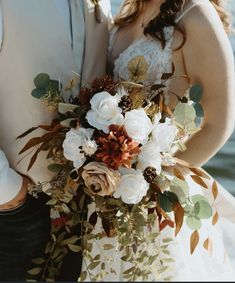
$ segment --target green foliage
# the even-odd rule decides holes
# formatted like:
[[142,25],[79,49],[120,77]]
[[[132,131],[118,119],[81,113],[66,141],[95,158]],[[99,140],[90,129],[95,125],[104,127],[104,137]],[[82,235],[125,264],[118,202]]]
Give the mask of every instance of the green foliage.
[[162,209],[166,212],[172,212],[174,207],[174,205],[177,201],[178,203],[178,198],[176,194],[172,192],[168,191],[166,191],[162,194],[160,194],[158,195],[159,203]]
[[189,95],[190,99],[191,100],[195,102],[195,103],[199,103],[202,97],[203,91],[203,89],[201,85],[195,84],[197,85],[193,85],[190,89]]
[[204,111],[200,103],[195,103],[194,106],[194,108],[196,112],[197,117],[201,117],[200,118],[204,117]]
[[175,119],[180,125],[184,125],[194,121],[196,117],[196,112],[193,106],[188,104],[179,102],[176,107],[174,111]]
[[190,215],[192,216],[188,216],[186,219],[186,222],[189,228],[193,230],[197,230],[201,228],[201,220],[196,216]]
[[37,89],[46,89],[48,86],[50,81],[50,77],[49,75],[44,73],[41,73],[37,75],[34,80],[34,83]]
[[187,182],[180,179],[176,177],[175,176],[171,182],[170,190],[175,194],[176,194],[181,204],[185,203],[188,198],[189,194],[189,188]]

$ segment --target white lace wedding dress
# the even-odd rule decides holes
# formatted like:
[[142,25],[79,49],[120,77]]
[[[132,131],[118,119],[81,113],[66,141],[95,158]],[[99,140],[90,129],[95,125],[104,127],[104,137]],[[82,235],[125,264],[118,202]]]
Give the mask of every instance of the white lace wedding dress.
[[[210,220],[204,222],[200,231],[200,242],[193,255],[190,254],[190,238],[192,231],[184,225],[178,236],[174,239],[174,243],[171,247],[171,252],[175,260],[171,268],[168,272],[167,276],[172,276],[172,281],[235,281],[235,199],[221,186],[219,186],[219,195],[214,205],[219,214],[219,221],[217,225],[213,226]],[[149,66],[147,80],[143,83],[150,84],[160,83],[161,74],[170,72],[172,68],[172,43],[174,27],[166,27],[164,30],[167,42],[164,51],[160,43],[150,37],[143,37],[135,41],[125,50],[119,56],[113,63],[114,67],[113,72],[116,79],[120,77],[129,81],[129,74],[127,65],[130,60],[137,56],[144,56]],[[109,268],[113,266],[117,273],[105,277],[103,281],[125,281],[122,277],[122,272],[128,268],[125,263],[121,261],[119,252],[111,253],[107,253],[107,263]],[[211,192],[195,184],[190,177],[186,178],[190,188],[190,194],[203,194],[207,193],[207,197],[212,198]],[[209,237],[212,244],[208,252],[203,246],[203,242]],[[101,242],[94,245],[94,254],[100,253],[98,246],[103,247]],[[149,279],[151,281],[162,280],[153,272]],[[111,33],[110,48],[112,48],[112,39],[115,34],[115,27]],[[164,235],[172,236],[173,231],[166,229]],[[109,239],[109,243],[116,244],[115,239]],[[211,180],[208,185],[210,188],[213,181]]]

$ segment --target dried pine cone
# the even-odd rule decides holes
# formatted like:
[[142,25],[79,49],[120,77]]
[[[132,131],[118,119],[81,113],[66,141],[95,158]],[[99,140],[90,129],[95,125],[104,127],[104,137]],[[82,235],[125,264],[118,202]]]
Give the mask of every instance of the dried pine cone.
[[111,77],[111,76],[108,75],[104,76],[105,77],[95,79],[92,83],[91,86],[94,93],[98,93],[104,91],[106,91],[110,93],[111,95],[115,95],[116,93],[116,84]]
[[122,109],[123,113],[125,113],[131,110],[132,106],[132,100],[129,96],[125,95],[121,98],[121,99],[119,103],[119,107]]
[[148,167],[144,170],[144,174],[143,174],[145,179],[148,183],[152,183],[157,176],[156,169],[153,167]]

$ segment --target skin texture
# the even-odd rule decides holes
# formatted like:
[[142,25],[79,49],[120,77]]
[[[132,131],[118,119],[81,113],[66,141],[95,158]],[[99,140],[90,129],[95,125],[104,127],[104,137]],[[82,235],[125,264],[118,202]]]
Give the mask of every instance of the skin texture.
[[[185,31],[186,37],[186,41],[184,45],[180,50],[175,51],[180,45],[182,41],[182,36],[179,31],[175,31],[173,41],[173,61],[176,67],[175,76],[187,75],[191,80],[179,77],[172,80],[170,90],[178,94],[183,93],[188,88],[190,83],[194,84],[198,83],[202,85],[204,90],[203,97],[201,102],[204,109],[205,115],[201,131],[192,136],[187,143],[187,151],[175,153],[177,157],[186,161],[196,167],[200,167],[212,157],[224,144],[231,134],[234,128],[234,108],[235,104],[234,97],[234,60],[231,46],[219,17],[212,5],[198,5],[190,10],[183,18],[179,24]],[[119,53],[126,49],[130,45],[132,41],[143,35],[142,30],[139,25],[144,19],[152,19],[154,9],[158,14],[160,5],[162,1],[156,0],[152,0],[147,3],[145,10],[141,16],[134,22],[125,27],[119,29],[114,40],[114,46],[112,54],[113,59],[117,58]],[[184,9],[192,5],[193,1],[188,1]],[[174,96],[172,96],[172,104],[176,103]]]
[[25,201],[27,194],[27,190],[28,186],[31,182],[31,180],[29,178],[25,177],[23,177],[23,181],[22,186],[20,191],[14,199],[9,202],[6,203],[2,205],[0,205],[0,212],[7,211],[7,210],[15,208],[19,206]]

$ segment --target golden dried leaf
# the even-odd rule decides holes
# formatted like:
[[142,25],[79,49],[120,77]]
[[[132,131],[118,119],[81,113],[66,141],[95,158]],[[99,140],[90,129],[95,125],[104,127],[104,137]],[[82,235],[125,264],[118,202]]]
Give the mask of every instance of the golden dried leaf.
[[128,68],[130,75],[132,79],[133,80],[139,82],[137,81],[142,81],[146,79],[147,75],[148,67],[149,67],[147,62],[144,56],[136,56],[128,62]]
[[216,197],[217,199],[218,193],[218,188],[217,183],[215,180],[212,185],[212,193],[215,201]]
[[212,219],[212,224],[215,225],[217,224],[219,217],[217,210]]
[[191,171],[196,175],[203,178],[210,179],[210,177],[200,169],[196,168],[190,168]]
[[199,242],[199,234],[197,230],[195,230],[192,234],[190,240],[190,250],[191,254],[193,254]]
[[204,241],[203,246],[208,252],[209,248],[209,243],[210,239],[208,238]]
[[134,109],[138,109],[136,108],[142,107],[143,103],[146,98],[146,96],[141,90],[137,89],[133,90],[129,95],[130,99],[131,97],[132,103],[132,108]]
[[183,207],[179,204],[177,204],[174,208],[175,226],[176,224],[175,231],[175,236],[177,236],[177,235],[180,231],[183,224],[184,216],[184,211]]
[[174,175],[178,178],[184,181],[185,179],[183,175],[180,171],[181,170],[179,170],[176,168],[174,168]]
[[213,247],[213,243],[211,239],[209,238],[208,238],[204,241],[203,246],[211,255],[212,253]]
[[196,175],[190,175],[191,177],[194,181],[196,183],[203,187],[203,188],[208,189],[208,187],[204,181],[203,182],[202,178]]

